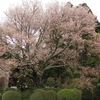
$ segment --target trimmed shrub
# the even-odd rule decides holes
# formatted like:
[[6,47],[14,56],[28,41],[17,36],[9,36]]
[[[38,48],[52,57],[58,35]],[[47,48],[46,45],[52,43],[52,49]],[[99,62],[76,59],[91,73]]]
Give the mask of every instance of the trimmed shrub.
[[21,94],[17,92],[13,91],[9,91],[5,92],[2,96],[2,100],[21,100]]
[[44,96],[39,92],[37,92],[33,93],[30,97],[29,100],[46,100],[42,97]]
[[46,91],[42,89],[37,89],[33,91],[35,92],[39,92],[42,96],[44,99],[45,100],[46,100]]
[[45,100],[57,100],[57,96],[56,92],[52,90],[48,90],[47,92],[46,90],[46,97],[47,99]]
[[31,95],[29,100],[57,100],[57,95],[55,91],[53,90],[48,90],[46,91],[42,89],[36,89],[32,95]]
[[[81,100],[81,96],[80,97],[79,94],[81,95],[81,91],[80,94],[79,91],[80,90],[74,89],[64,89],[60,90],[57,94],[57,96],[58,100]],[[77,91],[77,92],[76,93],[76,91]]]
[[5,88],[4,86],[3,93],[4,93],[10,90],[10,89],[7,85]]
[[75,90],[73,91],[77,93],[77,100],[81,100],[82,98],[82,91],[79,90],[75,88],[72,90]]

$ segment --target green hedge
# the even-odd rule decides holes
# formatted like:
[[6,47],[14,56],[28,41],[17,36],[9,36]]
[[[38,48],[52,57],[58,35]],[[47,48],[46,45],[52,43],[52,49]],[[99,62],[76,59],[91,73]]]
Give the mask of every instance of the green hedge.
[[44,99],[45,100],[46,100],[46,91],[42,89],[37,89],[33,91],[35,92],[39,92],[42,96]]
[[29,100],[57,100],[57,95],[55,91],[53,90],[48,90],[46,91],[42,89],[36,89],[32,95],[31,95]]
[[82,91],[79,90],[75,88],[72,90],[75,90],[73,91],[77,93],[77,100],[81,100],[82,98]]
[[2,96],[2,100],[21,100],[21,94],[17,92],[13,91],[9,91],[5,92]]
[[81,91],[76,89],[64,89],[60,90],[57,94],[57,96],[58,100],[81,100]]
[[40,92],[36,92],[34,93],[30,96],[29,100],[44,100],[43,96]]
[[55,91],[53,90],[48,90],[47,92],[46,90],[46,95],[47,99],[45,100],[57,100],[57,95]]

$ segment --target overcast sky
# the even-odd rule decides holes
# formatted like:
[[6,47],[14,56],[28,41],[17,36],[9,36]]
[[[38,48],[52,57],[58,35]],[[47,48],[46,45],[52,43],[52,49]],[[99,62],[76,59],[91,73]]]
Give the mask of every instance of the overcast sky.
[[[82,3],[86,3],[90,8],[91,9],[95,16],[97,16],[97,18],[100,22],[100,0],[57,0],[60,2],[64,2],[62,3],[66,2],[70,2],[75,6],[76,6]],[[4,18],[4,13],[10,6],[11,5],[15,5],[21,2],[21,0],[0,0],[0,19],[1,21],[3,16]],[[45,4],[48,2],[52,2],[56,0],[40,0]]]

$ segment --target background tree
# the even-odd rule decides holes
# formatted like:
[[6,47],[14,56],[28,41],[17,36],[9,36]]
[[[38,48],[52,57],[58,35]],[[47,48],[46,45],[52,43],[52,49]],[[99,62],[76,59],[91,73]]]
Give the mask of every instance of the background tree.
[[[61,5],[57,2],[52,5],[50,5],[47,9],[43,10],[39,2],[35,2],[29,1],[31,2],[22,2],[22,4],[15,7],[10,8],[6,13],[6,19],[2,26],[3,26],[3,42],[6,47],[7,52],[11,53],[13,58],[18,62],[16,65],[18,69],[18,72],[16,77],[20,78],[27,77],[33,79],[31,80],[38,83],[35,83],[39,86],[42,82],[42,76],[46,70],[53,68],[59,68],[66,69],[68,65],[76,67],[78,63],[79,51],[81,51],[84,47],[84,43],[85,39],[83,39],[83,35],[90,34],[95,32],[96,23],[96,19],[95,17],[90,11],[88,7],[80,5],[76,7],[72,6],[72,4],[70,3],[66,3],[65,5]],[[59,72],[56,78],[62,79],[62,72]],[[34,74],[32,74],[36,72],[36,79],[34,78]],[[28,76],[31,74],[33,76]]]
[[[3,40],[1,37],[2,43],[6,48],[5,55],[6,53],[6,52],[12,55],[12,59],[13,57],[16,61],[18,63],[14,66],[22,66],[19,69],[25,65],[33,65],[37,63],[39,57],[38,56],[40,51],[37,49],[41,47],[39,35],[39,30],[42,23],[42,10],[41,6],[38,1],[32,2],[34,1],[30,1],[26,2],[25,1],[21,3],[23,4],[18,5],[14,7],[10,7],[9,10],[4,14],[6,14],[6,18],[4,23],[2,24],[3,36]],[[21,71],[20,75],[17,76],[23,77],[24,75],[27,76],[28,72],[27,74]],[[27,72],[28,69],[25,68]],[[33,69],[34,71],[34,68]]]
[[[41,68],[46,67],[45,69],[56,67],[59,67],[66,68],[69,64],[72,68],[72,66],[77,67],[79,63],[77,61],[79,56],[79,52],[81,52],[84,47],[83,43],[84,44],[86,40],[87,39],[83,39],[84,34],[85,35],[88,35],[95,32],[96,23],[96,19],[94,15],[91,13],[89,8],[85,6],[81,5],[77,6],[79,7],[74,7],[69,3],[68,3],[63,6],[61,6],[57,3],[55,3],[55,4],[49,7],[46,11],[45,20],[43,25],[44,25],[42,29],[43,36],[43,40],[45,44],[45,46],[44,46],[46,54],[45,55],[45,59],[42,60],[44,61]],[[56,78],[60,77],[61,74],[58,74],[60,75]],[[91,26],[92,25],[94,26]]]

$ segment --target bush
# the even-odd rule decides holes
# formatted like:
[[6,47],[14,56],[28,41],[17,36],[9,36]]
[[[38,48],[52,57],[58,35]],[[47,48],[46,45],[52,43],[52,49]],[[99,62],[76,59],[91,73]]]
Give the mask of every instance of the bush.
[[79,90],[75,88],[73,89],[77,94],[77,100],[81,100],[82,98],[82,92]]
[[33,92],[39,92],[42,96],[44,99],[45,100],[46,100],[46,91],[42,89],[37,89]]
[[7,85],[5,88],[4,86],[3,93],[4,93],[10,90],[10,89]]
[[46,90],[46,94],[47,100],[57,100],[57,96],[56,92],[52,90],[48,90],[47,92]]
[[[57,94],[57,96],[58,100],[81,100],[81,92],[79,90],[75,89],[64,89],[60,90]],[[79,95],[80,93],[80,97]],[[76,91],[77,91],[77,92],[76,93]]]
[[36,89],[32,95],[31,95],[29,100],[57,100],[57,95],[55,91],[53,90],[48,90],[46,91],[42,89]]
[[47,80],[47,86],[54,87],[55,85],[55,81],[53,77],[49,77]]
[[29,100],[44,100],[43,96],[40,92],[36,92],[34,93],[30,96]]
[[5,92],[2,96],[2,100],[21,100],[21,94],[17,92],[13,91],[9,91]]

